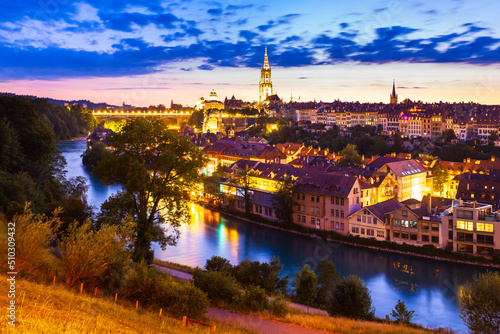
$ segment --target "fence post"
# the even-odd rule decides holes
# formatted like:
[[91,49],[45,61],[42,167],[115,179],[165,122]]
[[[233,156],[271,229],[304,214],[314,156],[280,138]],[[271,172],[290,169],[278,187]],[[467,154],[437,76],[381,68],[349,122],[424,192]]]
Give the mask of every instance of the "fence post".
[[136,301],[136,310],[138,310],[138,301]]
[[83,292],[83,283],[81,283],[80,288],[80,294],[84,293]]
[[185,316],[184,315],[182,320],[183,326],[187,327],[187,317]]
[[115,297],[114,301],[116,304],[117,300],[117,293],[115,293]]
[[162,309],[160,309],[159,314],[159,318],[161,318],[162,313]]
[[53,286],[55,286],[56,278],[56,276],[54,276],[53,279]]

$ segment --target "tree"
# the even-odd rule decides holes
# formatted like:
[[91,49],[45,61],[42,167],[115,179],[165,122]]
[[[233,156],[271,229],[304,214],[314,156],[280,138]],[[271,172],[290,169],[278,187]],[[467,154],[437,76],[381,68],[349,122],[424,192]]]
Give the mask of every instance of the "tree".
[[307,304],[307,311],[309,314],[309,306],[311,301],[313,301],[317,294],[317,286],[318,278],[315,273],[311,270],[309,265],[305,264],[301,271],[295,274],[295,278],[292,282],[292,284],[294,291],[296,297],[299,302]]
[[356,276],[351,275],[347,277],[342,278],[333,291],[329,300],[327,308],[328,313],[333,316],[338,315],[355,319],[370,319],[374,316],[374,311],[372,308],[372,300],[368,289],[362,280]]
[[457,139],[455,132],[451,129],[449,129],[443,132],[443,139],[447,142],[451,142],[451,140]]
[[[122,202],[115,201],[116,205],[122,206],[122,210],[111,209],[116,213],[132,215],[136,223],[135,239],[132,257],[134,261],[144,260],[148,263],[152,262],[154,254],[150,244],[154,241],[158,242],[163,250],[168,245],[175,245],[178,238],[178,228],[181,223],[187,223],[189,218],[189,211],[186,207],[187,199],[187,191],[199,178],[198,169],[204,165],[205,159],[202,153],[188,138],[168,130],[165,124],[159,120],[143,118],[138,118],[127,123],[118,133],[114,133],[109,139],[114,149],[110,154],[104,155],[102,161],[93,169],[101,181],[109,185],[121,185],[122,189],[114,198],[122,198]],[[167,231],[162,227],[163,223],[169,225],[170,234],[166,235]]]
[[219,164],[214,172],[209,176],[204,176],[203,178],[204,190],[206,199],[210,196],[220,201],[223,193],[220,191],[220,187],[221,179],[226,176],[225,172],[226,168],[221,164]]
[[273,196],[272,201],[273,206],[276,216],[280,222],[287,225],[291,225],[293,223],[293,219],[294,207],[297,203],[294,201],[295,193],[295,182],[290,175],[286,175],[278,182],[278,186],[276,191]]
[[253,177],[257,175],[255,171],[247,167],[246,168],[238,171],[236,175],[229,182],[236,185],[240,186],[243,193],[244,200],[245,206],[245,214],[249,214],[251,210],[251,202],[250,204],[251,194],[250,189],[254,186],[254,182]]
[[401,323],[410,324],[411,321],[414,316],[415,311],[412,311],[408,310],[404,302],[398,299],[397,303],[394,310],[391,312],[391,316],[395,318],[396,323]]
[[357,150],[356,145],[351,144],[347,144],[347,145],[339,154],[343,157],[336,163],[340,166],[353,166],[358,167],[363,166],[364,162],[362,159],[362,157],[358,154]]
[[438,166],[434,166],[431,170],[434,177],[433,186],[434,184],[434,191],[439,191],[441,195],[442,194],[444,186],[448,181],[449,177],[449,174],[447,169]]
[[315,272],[318,277],[318,292],[316,298],[316,302],[321,305],[326,306],[328,301],[329,297],[333,291],[337,283],[339,282],[341,275],[336,271],[336,267],[334,263],[326,258],[324,258],[316,265]]
[[472,282],[467,282],[460,292],[459,297],[459,302],[460,316],[470,331],[475,334],[485,334],[500,333],[500,274],[497,272],[489,272],[475,275]]

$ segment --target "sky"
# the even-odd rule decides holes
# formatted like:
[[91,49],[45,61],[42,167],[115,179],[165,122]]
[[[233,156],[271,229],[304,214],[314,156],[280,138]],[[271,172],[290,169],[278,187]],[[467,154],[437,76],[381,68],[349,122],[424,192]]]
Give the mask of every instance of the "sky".
[[406,98],[428,102],[476,102],[484,104],[500,104],[500,0],[444,0],[434,1],[412,0],[333,0],[305,1],[289,0],[209,1],[187,0],[174,2],[163,0],[84,0],[76,2],[65,0],[27,0],[23,1],[1,1],[0,9],[0,91],[69,100],[86,99],[118,105],[125,103],[140,106],[177,103],[194,107],[199,97],[206,97],[213,88],[221,99],[234,97],[248,101],[258,100],[258,85],[266,45],[268,50],[274,92],[286,101],[332,101],[388,102],[394,79],[400,101]]

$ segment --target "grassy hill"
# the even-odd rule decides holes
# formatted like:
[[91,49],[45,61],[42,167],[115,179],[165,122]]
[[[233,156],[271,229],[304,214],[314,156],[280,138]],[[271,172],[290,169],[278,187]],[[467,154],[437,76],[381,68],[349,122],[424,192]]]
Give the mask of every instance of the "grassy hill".
[[[119,303],[115,304],[112,300],[104,298],[96,298],[85,295],[80,295],[61,286],[44,286],[24,280],[16,280],[17,301],[16,320],[16,328],[2,325],[6,333],[45,333],[49,334],[58,333],[104,333],[123,334],[142,333],[146,334],[165,333],[179,334],[188,333],[209,333],[207,328],[192,326],[188,329],[182,327],[182,319],[176,319],[163,315],[160,320],[158,313],[146,310],[135,311],[135,305]],[[216,333],[256,333],[253,331],[218,322],[210,321],[211,324],[216,324]],[[0,295],[0,305],[8,305],[7,284],[1,284]],[[5,281],[7,277],[0,274],[0,280]]]

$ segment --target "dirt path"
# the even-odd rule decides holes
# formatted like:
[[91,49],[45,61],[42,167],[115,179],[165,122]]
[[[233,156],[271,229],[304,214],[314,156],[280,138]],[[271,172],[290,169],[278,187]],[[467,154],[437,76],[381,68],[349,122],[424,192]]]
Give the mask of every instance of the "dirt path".
[[209,308],[208,313],[208,317],[227,322],[236,323],[242,327],[249,327],[266,334],[314,334],[325,333],[325,332],[299,327],[294,325],[276,322],[274,321],[261,319],[246,315],[237,314],[226,311],[213,308]]
[[[238,314],[213,308],[209,308],[208,312],[208,316],[212,318],[216,318],[220,320],[235,322],[242,326],[251,327],[263,333],[269,333],[306,334],[325,333],[320,331],[319,331],[282,323],[256,318],[251,316]],[[159,265],[153,264],[160,272],[167,273],[175,277],[188,280],[192,280],[192,275],[184,272]],[[299,309],[305,311],[307,310],[307,306],[295,303],[290,303],[290,307]],[[309,313],[328,314],[325,310],[310,308]]]

